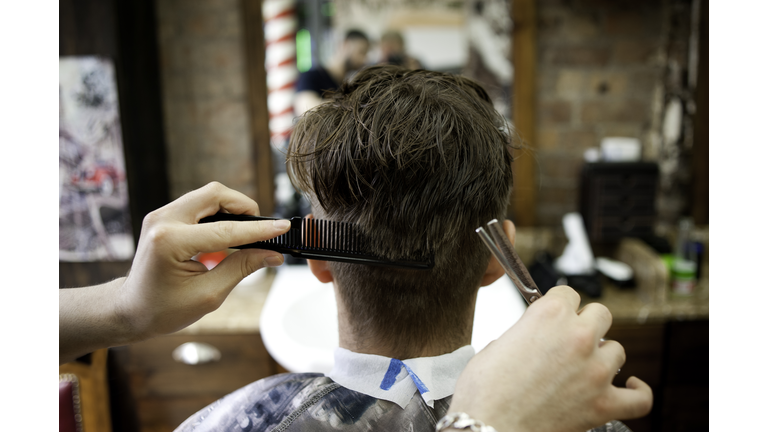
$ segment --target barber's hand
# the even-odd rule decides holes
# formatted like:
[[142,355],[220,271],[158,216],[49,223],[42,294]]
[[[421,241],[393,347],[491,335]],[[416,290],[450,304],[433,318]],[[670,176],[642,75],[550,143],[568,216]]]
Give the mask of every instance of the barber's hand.
[[629,419],[642,417],[651,411],[653,397],[650,387],[638,378],[629,377],[625,389],[611,385],[617,371],[625,363],[625,351],[617,341],[600,342],[612,323],[611,313],[603,306],[593,302],[577,312],[581,297],[567,285],[549,289],[546,295],[531,305],[518,322],[498,339],[490,344],[471,360],[459,379],[449,412],[465,412],[474,418],[494,427],[500,432],[583,432],[615,419]]
[[244,244],[270,239],[287,232],[290,226],[288,221],[260,221],[238,222],[227,221],[203,224],[197,224],[201,218],[223,211],[235,214],[259,215],[258,204],[245,195],[214,182],[188,193],[145,217],[136,255],[130,272],[119,292],[116,303],[120,316],[133,330],[139,339],[172,332],[182,329],[220,306],[230,292],[244,277],[265,266],[277,266],[283,264],[283,256],[278,252],[255,249],[243,249],[232,253],[213,269],[209,271],[204,264],[190,259],[198,253],[213,252]]

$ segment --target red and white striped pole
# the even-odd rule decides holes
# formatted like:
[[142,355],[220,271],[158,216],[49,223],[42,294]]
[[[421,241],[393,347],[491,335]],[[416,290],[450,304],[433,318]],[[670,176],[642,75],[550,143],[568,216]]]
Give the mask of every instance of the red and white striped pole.
[[294,118],[293,103],[296,82],[299,74],[296,65],[296,49],[295,38],[297,29],[296,0],[264,0],[262,7],[266,47],[265,64],[267,75],[268,103],[268,109],[270,117],[269,126],[272,145],[279,149],[283,147],[285,142],[289,137]]

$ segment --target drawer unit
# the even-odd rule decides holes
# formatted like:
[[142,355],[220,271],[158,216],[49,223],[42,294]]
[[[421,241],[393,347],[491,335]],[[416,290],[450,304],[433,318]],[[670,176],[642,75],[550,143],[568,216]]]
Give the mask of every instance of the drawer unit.
[[[115,350],[115,366],[121,369],[127,376],[129,392],[133,400],[140,432],[170,432],[191,415],[220,398],[250,383],[277,373],[277,366],[266,350],[259,334],[212,334],[196,335],[177,333],[148,340]],[[173,351],[185,342],[198,342],[213,345],[221,354],[219,361],[195,365],[183,364],[173,359]]]
[[615,242],[624,237],[640,237],[653,234],[653,226],[655,222],[655,203],[658,174],[658,166],[654,163],[586,163],[582,169],[580,189],[580,208],[590,240],[596,242]]

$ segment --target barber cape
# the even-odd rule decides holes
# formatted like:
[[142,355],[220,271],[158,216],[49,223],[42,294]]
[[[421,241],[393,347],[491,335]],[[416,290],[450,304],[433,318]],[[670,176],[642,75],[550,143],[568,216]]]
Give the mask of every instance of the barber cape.
[[[333,370],[327,375],[309,373],[276,375],[255,382],[228,395],[196,413],[175,429],[183,432],[222,431],[274,432],[375,431],[415,431],[434,432],[437,421],[447,413],[455,385],[460,373],[474,354],[472,346],[465,346],[451,353],[440,356],[401,360],[380,356],[356,353],[337,347]],[[618,422],[612,422],[594,430],[596,432],[629,432],[629,428]]]

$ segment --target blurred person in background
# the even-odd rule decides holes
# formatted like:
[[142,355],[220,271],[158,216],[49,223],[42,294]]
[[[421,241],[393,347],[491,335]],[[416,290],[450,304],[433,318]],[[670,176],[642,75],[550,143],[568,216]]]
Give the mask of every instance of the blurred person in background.
[[353,29],[347,31],[341,45],[327,65],[320,65],[300,74],[297,84],[294,102],[294,113],[299,116],[323,101],[323,93],[328,90],[337,90],[342,82],[367,64],[367,57],[370,46],[370,42],[368,36],[360,30]]
[[387,30],[382,36],[380,42],[380,48],[381,54],[379,64],[388,64],[400,66],[413,70],[418,69],[422,69],[423,65],[416,59],[408,55],[406,52],[404,39],[401,33],[395,30]]

